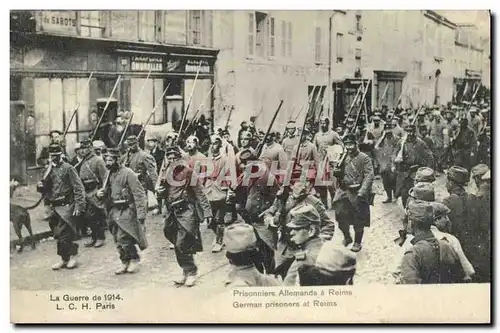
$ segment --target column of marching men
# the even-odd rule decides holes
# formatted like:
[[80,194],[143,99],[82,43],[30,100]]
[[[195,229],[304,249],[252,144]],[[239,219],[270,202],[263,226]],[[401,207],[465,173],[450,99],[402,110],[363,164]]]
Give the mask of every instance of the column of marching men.
[[[173,249],[181,272],[176,284],[194,286],[199,272],[193,256],[203,250],[200,224],[205,222],[214,235],[211,252],[225,251],[231,267],[226,282],[227,286],[352,284],[356,268],[356,253],[363,250],[364,229],[370,226],[370,211],[374,203],[373,181],[377,177],[381,178],[386,197],[380,204],[394,204],[400,196],[404,215],[399,234],[395,240],[402,250],[391,270],[398,283],[490,282],[490,106],[486,103],[400,109],[389,109],[384,105],[363,122],[351,115],[339,126],[334,129],[332,120],[324,116],[304,127],[290,119],[283,133],[259,131],[254,124],[255,117],[242,123],[235,143],[225,128],[216,128],[212,136],[189,135],[173,132],[157,137],[148,137],[146,150],[140,149],[137,136],[127,136],[123,147],[106,148],[101,141],[84,140],[75,146],[75,159],[67,161],[59,132],[54,131],[48,151],[51,171],[47,181],[39,184],[39,190],[46,193],[44,202],[49,212],[47,218],[57,241],[57,254],[61,259],[52,269],[77,268],[78,237],[85,237],[91,231],[85,247],[101,248],[110,230],[120,262],[116,274],[135,273],[139,267],[141,250],[147,249],[146,226],[149,191],[154,192],[159,203],[153,214],[163,214],[165,243]],[[259,160],[267,166],[261,175],[245,184],[242,180],[250,165]],[[434,182],[441,174],[445,177],[448,197],[436,203]],[[342,169],[338,171],[329,150],[339,146],[346,154]],[[209,160],[211,167],[201,170],[207,173],[194,184],[190,181],[198,162]],[[292,166],[290,185],[283,185],[283,175],[272,169],[273,161],[282,170]],[[236,181],[219,180],[230,164],[237,171]],[[332,241],[336,219],[344,245],[337,245]],[[320,170],[323,179],[333,181],[327,185],[314,182]],[[468,192],[471,178],[477,189],[474,194]],[[187,162],[172,170],[168,166],[181,161]],[[307,173],[303,173],[304,162],[311,162]],[[333,220],[328,210],[336,211]]]

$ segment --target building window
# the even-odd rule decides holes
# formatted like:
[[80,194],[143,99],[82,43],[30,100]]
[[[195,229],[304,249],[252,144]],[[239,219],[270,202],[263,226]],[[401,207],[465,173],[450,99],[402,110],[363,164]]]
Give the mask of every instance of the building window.
[[139,23],[138,27],[139,31],[139,41],[156,41],[156,32],[159,30],[157,26],[157,16],[155,11],[151,10],[147,11],[138,11],[139,19]]
[[247,55],[252,57],[255,53],[255,30],[256,32],[255,25],[255,14],[253,11],[252,13],[248,13],[248,26],[247,47]]
[[256,52],[257,56],[262,57],[264,57],[265,53],[265,48],[266,42],[265,44],[266,35],[265,30],[266,28],[267,14],[260,12],[256,12],[255,14],[256,26]]
[[282,51],[281,55],[284,59],[286,57],[286,53],[287,37],[287,25],[286,21],[281,21],[281,51]]
[[276,38],[275,33],[275,18],[273,17],[269,17],[267,21],[267,26],[268,36],[269,48],[268,46],[269,53],[269,57],[275,57],[275,42]]
[[200,45],[202,42],[202,11],[200,10],[191,10],[193,11],[189,11],[189,34],[190,38],[189,40],[191,44],[196,45]]
[[361,11],[357,11],[355,17],[356,20],[355,31],[359,33],[362,33],[363,31]]
[[80,35],[84,37],[103,37],[103,33],[105,28],[101,18],[101,11],[80,11]]
[[342,63],[343,61],[343,34],[339,33],[337,33],[336,36],[336,63]]
[[322,62],[321,55],[321,29],[320,27],[316,27],[315,30],[315,62],[316,64],[320,64]]
[[287,53],[286,51],[287,57],[292,57],[292,42],[293,38],[292,29],[292,24],[293,23],[289,22],[287,24],[287,43],[286,41],[287,49]]

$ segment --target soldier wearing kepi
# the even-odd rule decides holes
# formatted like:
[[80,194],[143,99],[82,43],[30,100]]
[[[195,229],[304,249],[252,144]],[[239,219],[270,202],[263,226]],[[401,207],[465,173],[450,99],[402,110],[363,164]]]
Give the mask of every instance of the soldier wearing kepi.
[[300,267],[304,265],[314,265],[323,243],[319,237],[320,229],[319,231],[320,215],[312,205],[304,205],[293,209],[290,213],[291,219],[286,226],[289,230],[290,240],[296,245],[297,249],[295,253],[295,257],[288,271],[284,280],[284,285],[289,286],[296,286],[300,285],[298,272]]
[[379,138],[375,146],[374,150],[378,163],[384,189],[387,195],[386,200],[382,203],[391,203],[393,199],[393,194],[395,190],[396,180],[396,175],[393,162],[398,152],[398,144],[397,146],[398,139],[394,136],[391,123],[386,123],[384,126],[385,136],[383,139]]
[[77,218],[81,216],[84,212],[85,206],[85,191],[82,183],[74,167],[62,160],[62,156],[63,152],[61,146],[57,144],[51,144],[49,147],[49,156],[52,164],[52,168],[44,185],[41,181],[37,186],[39,191],[45,194],[48,203],[52,211],[49,219],[49,223],[55,226],[54,235],[57,240],[57,253],[61,258],[60,262],[52,266],[52,270],[58,270],[64,268],[72,269],[78,266],[74,258],[78,253],[78,245],[74,242],[77,232]]
[[175,284],[184,285],[190,287],[195,284],[198,268],[195,264],[193,255],[198,252],[202,251],[202,240],[199,225],[204,218],[208,223],[212,216],[210,205],[201,187],[197,181],[192,181],[192,170],[182,158],[181,150],[177,147],[173,146],[166,149],[166,157],[169,165],[160,176],[161,182],[159,188],[157,188],[157,196],[165,199],[166,203],[166,210],[164,230],[164,235],[175,247],[176,258],[179,265],[183,269],[182,275],[174,280]]
[[139,143],[137,137],[132,135],[127,138],[128,153],[123,156],[122,164],[128,168],[135,172],[145,192],[147,200],[147,190],[154,191],[154,184],[156,184],[158,175],[156,168],[156,162],[154,158],[139,147]]
[[98,190],[97,196],[102,198],[108,208],[108,215],[109,227],[117,247],[122,265],[114,273],[118,275],[126,273],[135,273],[138,269],[140,257],[137,250],[136,245],[142,250],[146,249],[148,245],[145,233],[145,220],[147,213],[147,205],[146,194],[136,174],[130,169],[120,164],[120,150],[115,148],[110,148],[105,155],[105,163],[110,173],[109,177],[109,181],[106,188]]
[[344,245],[347,246],[353,241],[350,234],[350,225],[353,225],[355,233],[354,243],[351,250],[358,253],[362,248],[361,244],[365,227],[370,227],[370,199],[374,177],[374,172],[372,163],[369,156],[359,151],[357,144],[356,134],[348,134],[344,141],[347,154],[343,169],[337,174],[340,185],[333,200],[333,206],[336,212],[336,218],[339,224],[340,229],[344,235]]
[[298,144],[298,138],[296,135],[296,122],[292,120],[287,123],[285,130],[284,139],[283,138],[282,145],[284,150],[287,155],[287,159],[290,160],[292,159],[295,148]]
[[87,204],[84,217],[86,224],[91,228],[91,240],[84,245],[87,247],[99,247],[104,246],[106,222],[106,213],[103,206],[100,201],[96,196],[97,191],[104,183],[106,177],[107,171],[106,165],[103,159],[92,151],[90,140],[81,141],[81,148],[84,157],[79,172],[80,179],[82,180],[86,194]]

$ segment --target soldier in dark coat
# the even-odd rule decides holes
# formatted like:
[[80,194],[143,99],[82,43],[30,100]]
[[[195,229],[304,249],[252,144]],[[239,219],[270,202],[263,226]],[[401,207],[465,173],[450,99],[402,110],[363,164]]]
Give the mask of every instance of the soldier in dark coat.
[[434,161],[432,153],[423,140],[417,137],[416,134],[415,126],[410,124],[405,127],[407,134],[407,139],[402,139],[398,146],[399,148],[398,155],[395,160],[396,164],[397,175],[395,196],[397,198],[401,196],[403,207],[406,207],[406,203],[408,198],[408,191],[413,187],[416,170],[422,166],[433,168]]
[[194,261],[194,254],[203,250],[201,235],[199,227],[201,221],[206,220],[208,225],[212,216],[212,212],[208,201],[198,181],[192,179],[193,170],[188,165],[186,161],[182,159],[182,154],[178,147],[168,147],[165,154],[169,165],[160,175],[160,185],[157,189],[157,196],[164,198],[166,203],[166,210],[164,230],[164,236],[168,240],[175,246],[175,253],[177,261],[182,270],[182,275],[173,281],[177,284],[192,287],[195,283],[198,269]]
[[491,147],[491,134],[490,130],[491,130],[489,126],[485,126],[483,131],[479,134],[478,139],[478,156],[477,161],[480,163],[487,164],[485,165],[491,166],[491,157],[490,153]]
[[383,137],[379,138],[374,148],[375,157],[377,159],[384,189],[387,195],[387,199],[382,203],[388,203],[392,202],[396,183],[396,176],[394,164],[393,162],[398,152],[398,138],[395,137],[392,131],[392,126],[389,122],[384,125],[384,132]]
[[[164,159],[165,152],[159,146],[158,138],[156,137],[150,137],[152,138],[148,138],[147,143],[149,147],[149,154],[155,159],[157,174],[160,170]],[[160,198],[158,201],[158,208],[154,211],[154,215],[161,214],[162,210],[162,202]]]
[[57,240],[57,254],[61,257],[61,261],[51,267],[54,271],[64,268],[70,269],[75,268],[77,264],[74,258],[78,253],[78,244],[74,243],[77,233],[77,220],[85,212],[85,191],[82,183],[74,167],[62,160],[62,156],[63,152],[61,146],[57,144],[53,144],[49,146],[50,163],[49,166],[47,181],[38,183],[37,188],[39,192],[43,193],[46,199],[45,203],[49,205],[51,209],[51,214],[49,218],[49,223],[54,226],[54,236]]
[[294,254],[297,249],[294,243],[290,242],[290,238],[286,231],[286,226],[291,218],[290,212],[295,208],[306,205],[310,205],[315,208],[320,216],[320,221],[318,226],[320,229],[319,237],[324,240],[329,240],[333,238],[335,227],[334,223],[327,214],[326,209],[321,200],[310,194],[311,185],[307,183],[296,180],[290,189],[291,193],[287,194],[284,187],[280,192],[269,209],[264,212],[264,223],[268,226],[280,231],[280,236],[277,243],[275,255],[276,273],[281,275],[284,278],[289,267],[294,258]]
[[470,171],[472,167],[472,161],[477,153],[477,139],[475,135],[473,130],[468,126],[468,122],[467,118],[462,118],[460,121],[460,129],[457,135],[454,140],[450,144],[452,145],[453,161],[454,165],[461,166]]
[[[450,209],[448,216],[451,222],[451,233],[457,237],[462,245],[465,254],[470,260],[475,269],[479,265],[489,264],[489,255],[488,242],[490,229],[489,225],[490,221],[486,221],[484,217],[491,208],[484,210],[484,208],[473,194],[467,193],[465,188],[469,182],[469,174],[466,169],[458,166],[452,166],[448,171],[446,185],[447,190],[450,195],[443,199],[442,203]],[[490,279],[484,276],[480,279]],[[487,261],[483,262],[486,256]],[[480,272],[482,267],[479,267]]]
[[136,136],[132,135],[127,138],[128,151],[122,158],[122,164],[135,172],[139,179],[147,197],[147,190],[154,191],[154,187],[157,181],[158,176],[156,166],[156,162],[154,158],[139,147],[138,141]]
[[92,144],[90,140],[81,141],[81,147],[84,157],[79,172],[80,179],[82,180],[85,190],[87,202],[84,218],[85,225],[89,226],[92,232],[91,235],[91,240],[84,245],[87,247],[100,247],[104,245],[106,224],[106,213],[102,204],[96,196],[97,190],[103,186],[107,171],[106,165],[103,159],[95,154],[92,149]]
[[364,231],[364,227],[370,227],[370,205],[374,175],[373,165],[369,156],[359,151],[357,144],[357,137],[353,134],[348,134],[344,141],[347,155],[342,167],[336,174],[339,181],[339,188],[336,193],[333,203],[340,229],[343,233],[345,246],[349,245],[353,241],[350,234],[350,225],[353,225],[355,233],[354,243],[351,250],[358,253],[362,248],[361,244]]
[[103,199],[108,209],[108,218],[110,230],[114,237],[122,264],[114,273],[118,275],[126,273],[135,273],[138,269],[138,265],[140,258],[136,248],[137,244],[141,250],[146,249],[148,245],[145,233],[145,221],[147,213],[147,202],[144,190],[136,174],[129,168],[119,163],[120,153],[118,149],[113,148],[108,150],[105,156],[105,163],[110,173],[109,177],[109,181],[104,189],[98,190],[97,196]]
[[293,209],[290,213],[291,220],[286,225],[289,231],[290,241],[295,244],[297,250],[294,255],[294,258],[287,272],[283,282],[285,286],[300,286],[299,275],[299,269],[304,265],[314,265],[323,243],[319,236],[320,230],[319,226],[320,220],[320,215],[312,205],[307,204]]

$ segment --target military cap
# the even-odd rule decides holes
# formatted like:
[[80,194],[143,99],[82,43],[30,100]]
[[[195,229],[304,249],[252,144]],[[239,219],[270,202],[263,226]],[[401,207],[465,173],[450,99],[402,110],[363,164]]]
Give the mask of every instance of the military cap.
[[195,135],[191,135],[186,139],[186,143],[194,143],[198,144],[199,140],[198,137],[195,136]]
[[90,148],[92,145],[92,143],[90,139],[86,139],[81,141],[80,140],[80,145],[82,149],[85,148]]
[[259,137],[260,136],[265,136],[266,133],[264,131],[260,130],[258,132]]
[[351,117],[348,117],[347,120],[347,122],[355,122],[355,118]]
[[257,158],[251,149],[245,149],[241,151],[239,157],[242,162],[253,160],[256,160]]
[[240,138],[243,139],[252,139],[253,136],[251,132],[247,131],[243,131],[240,135]]
[[60,135],[64,134],[60,131],[58,130],[52,130],[49,132],[49,136],[52,136],[52,134],[56,133]]
[[479,111],[477,107],[473,106],[475,107],[471,107],[469,111],[472,113],[475,113]]
[[95,148],[106,148],[105,143],[103,141],[99,140],[96,140],[92,142],[92,146]]
[[291,127],[295,127],[296,125],[296,121],[292,120],[289,120],[286,125],[286,127],[289,127],[289,124]]
[[489,113],[490,110],[486,108],[484,109],[483,110],[482,108],[481,113]]
[[59,144],[50,144],[48,150],[50,155],[59,155],[63,153],[62,148]]
[[121,155],[120,149],[116,148],[110,148],[106,150],[105,156],[115,157],[119,158]]
[[310,128],[307,126],[305,126],[303,130],[303,133],[306,134],[310,134],[311,132]]
[[420,183],[416,183],[412,189],[410,189],[409,194],[412,197],[418,200],[427,201],[434,201],[435,199],[435,194],[434,187],[431,183],[419,182]]
[[480,178],[483,180],[490,180],[491,178],[491,170],[489,170]]
[[415,178],[415,182],[425,182],[430,183],[436,181],[435,177],[434,170],[428,167],[421,167],[416,171]]
[[320,122],[321,122],[325,121],[330,122],[330,120],[328,116],[323,115],[323,116],[320,117]]
[[417,127],[413,124],[405,124],[404,129],[408,131],[409,130],[415,130],[416,128]]
[[171,155],[182,156],[182,154],[178,146],[170,146],[166,148],[165,152],[165,156]]
[[241,127],[247,126],[248,125],[246,121],[242,121],[240,124]]
[[293,229],[300,228],[306,228],[312,225],[319,225],[320,221],[320,216],[317,210],[313,206],[309,204],[304,205],[300,206],[291,210],[290,215],[291,218],[289,224],[288,222],[286,226]]
[[[427,113],[423,110],[421,110],[418,114],[418,116],[425,116],[426,114]],[[431,110],[430,108],[429,110]]]
[[485,164],[478,164],[472,168],[471,173],[473,177],[481,177],[489,171],[489,167]]
[[357,139],[356,135],[352,133],[348,133],[345,137],[343,141],[345,142],[343,143],[357,143]]
[[469,175],[467,169],[464,168],[459,166],[454,166],[450,167],[447,174],[447,178],[461,185],[465,185],[468,183],[469,179]]
[[404,110],[403,110],[398,114],[401,116],[407,115],[407,112]]
[[78,141],[75,145],[74,150],[77,151],[81,149],[81,145]]
[[376,115],[374,115],[372,119],[374,121],[380,121],[381,120],[380,116]]
[[128,144],[131,145],[138,143],[138,141],[137,136],[133,135],[131,135],[126,138],[128,139],[126,139]]
[[393,116],[392,119],[398,121],[400,120],[400,117],[398,116]]
[[343,246],[336,244],[332,241],[328,241],[323,244],[320,250],[316,259],[315,266],[320,269],[331,273],[345,271],[351,271],[356,269],[356,254],[352,251]]
[[224,233],[224,243],[226,247],[227,252],[232,253],[239,253],[258,248],[257,247],[257,240],[254,229],[251,225],[244,223],[237,223],[229,225],[225,228]]
[[223,129],[225,130],[222,130],[220,135],[223,136],[228,135],[229,136],[230,135],[228,130],[227,129]]
[[178,137],[178,133],[174,132],[169,132],[166,136],[167,139],[173,139],[177,137]]
[[433,113],[433,115],[438,116],[442,115],[440,114],[442,113],[438,110],[434,110]]
[[454,111],[458,110],[458,106],[454,105],[452,105],[450,109],[446,110],[449,111]]
[[407,208],[407,212],[408,218],[414,226],[419,227],[423,229],[428,229],[432,224],[434,220],[434,214],[433,207],[430,202],[416,200],[409,203]]
[[434,219],[436,219],[447,215],[452,211],[447,206],[442,203],[436,202],[435,201],[430,203],[433,208],[433,215]]
[[390,123],[385,123],[384,126],[384,130],[387,130],[392,129],[392,124]]
[[255,122],[257,117],[255,116],[251,116],[253,117],[249,117],[251,118],[249,119],[251,123],[254,123]]
[[147,137],[147,141],[151,141],[158,142],[159,141],[157,137],[153,136],[148,138]]
[[222,139],[220,135],[215,134],[211,136],[210,139],[213,144],[214,142],[218,141],[222,142]]

